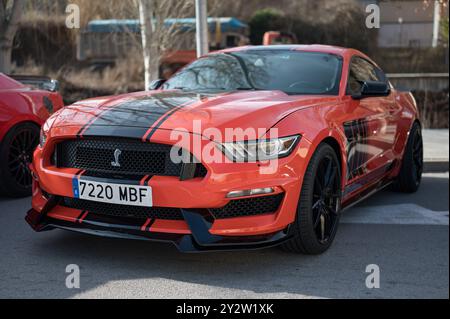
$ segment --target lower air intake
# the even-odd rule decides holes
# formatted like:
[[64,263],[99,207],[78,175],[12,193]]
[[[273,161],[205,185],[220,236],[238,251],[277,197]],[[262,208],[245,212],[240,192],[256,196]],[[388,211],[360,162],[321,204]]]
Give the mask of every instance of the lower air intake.
[[284,197],[284,193],[279,193],[281,194],[266,196],[244,199],[232,200],[225,206],[221,208],[215,209],[210,209],[211,214],[217,219],[222,219],[239,217],[260,215],[265,214],[275,213],[278,209]]

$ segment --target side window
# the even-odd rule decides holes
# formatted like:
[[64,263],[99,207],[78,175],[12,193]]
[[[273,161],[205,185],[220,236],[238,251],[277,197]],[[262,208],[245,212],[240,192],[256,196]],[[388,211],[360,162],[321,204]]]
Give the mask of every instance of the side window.
[[354,57],[352,60],[349,72],[349,77],[347,89],[347,94],[356,94],[360,91],[362,86],[360,82],[369,81],[375,81],[384,82],[386,81],[386,77],[382,71],[371,63],[362,58]]

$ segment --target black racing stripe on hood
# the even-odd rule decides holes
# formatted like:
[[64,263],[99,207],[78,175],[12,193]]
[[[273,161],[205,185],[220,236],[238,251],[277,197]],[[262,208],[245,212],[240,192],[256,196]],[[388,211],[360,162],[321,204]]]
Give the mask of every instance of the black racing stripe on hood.
[[172,115],[182,106],[190,105],[202,99],[198,94],[183,92],[158,92],[158,93],[125,102],[107,109],[94,118],[94,120],[84,129],[83,136],[124,136],[129,137],[142,138],[151,127],[162,124],[160,118],[165,120],[168,114]]
[[157,124],[156,122],[156,124],[148,134],[147,136],[144,136],[146,140],[146,141],[150,141],[153,135],[160,126],[171,116],[183,106],[181,106],[172,110],[161,118]]

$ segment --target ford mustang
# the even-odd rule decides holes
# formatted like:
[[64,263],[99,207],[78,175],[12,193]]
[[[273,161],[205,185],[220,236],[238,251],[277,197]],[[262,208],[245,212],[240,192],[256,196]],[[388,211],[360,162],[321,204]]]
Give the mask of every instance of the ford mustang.
[[415,192],[420,185],[423,165],[423,146],[417,106],[412,94],[395,89],[377,64],[357,50],[322,45],[290,46],[240,47],[212,53],[193,62],[166,81],[155,81],[149,91],[80,101],[55,113],[43,126],[31,169],[34,177],[32,207],[25,218],[35,231],[44,231],[56,228],[102,236],[172,242],[183,252],[259,248],[279,245],[287,251],[308,254],[320,254],[327,250],[334,240],[342,211],[388,185],[402,192]]
[[17,197],[27,196],[31,195],[32,185],[32,178],[29,166],[33,156],[33,152],[38,144],[40,127],[51,114],[63,106],[62,97],[56,92],[57,82],[46,78],[18,76],[14,79],[0,73],[0,194]]

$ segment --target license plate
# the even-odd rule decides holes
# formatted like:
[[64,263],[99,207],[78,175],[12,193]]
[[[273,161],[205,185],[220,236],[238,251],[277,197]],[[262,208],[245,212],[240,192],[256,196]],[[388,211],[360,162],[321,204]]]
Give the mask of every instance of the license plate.
[[143,186],[119,184],[107,183],[74,179],[73,190],[75,198],[99,202],[118,204],[136,206],[150,207],[153,205],[152,200],[152,188],[148,186]]

